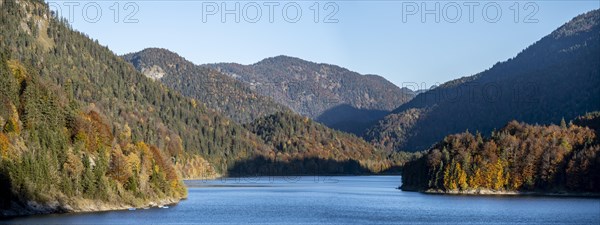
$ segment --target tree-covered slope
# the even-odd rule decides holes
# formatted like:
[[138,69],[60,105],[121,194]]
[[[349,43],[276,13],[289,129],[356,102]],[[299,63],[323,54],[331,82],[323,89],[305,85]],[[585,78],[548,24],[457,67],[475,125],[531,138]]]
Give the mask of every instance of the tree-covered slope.
[[[244,121],[252,119],[245,127],[274,148],[275,152],[245,161],[236,163],[233,169],[227,170],[238,175],[243,175],[251,171],[260,171],[264,176],[268,172],[264,168],[274,167],[281,174],[302,174],[318,172],[307,167],[319,165],[321,173],[333,174],[356,173],[377,173],[397,165],[401,161],[399,156],[395,156],[396,160],[392,160],[387,152],[379,151],[358,137],[329,128],[302,116],[297,115],[286,108],[275,103],[269,98],[258,95],[242,82],[209,68],[197,66],[174,53],[164,49],[147,49],[138,53],[129,54],[122,57],[143,73],[158,80],[173,89],[204,102],[210,107],[225,112],[231,117]],[[403,155],[406,159],[409,155]]]
[[133,64],[137,70],[148,76],[158,80],[168,87],[185,95],[196,99],[205,104],[206,107],[213,109],[227,116],[233,120],[240,123],[247,123],[264,116],[290,109],[276,103],[268,97],[263,96],[253,91],[244,83],[229,76],[208,68],[195,65],[178,55],[165,49],[150,48],[139,52],[125,55],[123,58]]
[[[377,173],[384,171],[396,166],[400,166],[411,157],[411,155],[388,152],[376,149],[371,145],[355,135],[335,130],[313,121],[307,117],[302,116],[289,112],[283,112],[264,117],[246,125],[248,129],[255,133],[268,144],[273,146],[276,151],[273,155],[269,155],[268,160],[287,166],[284,172],[288,174],[305,174],[318,173],[322,174]],[[238,168],[259,167],[270,167],[269,162],[263,162],[262,165],[250,165],[238,166]],[[262,170],[254,168],[250,170]],[[337,162],[338,168],[335,168]]]
[[243,65],[231,63],[210,64],[206,66],[227,74],[247,84],[259,94],[271,97],[277,102],[288,107],[298,113],[316,120],[330,127],[359,134],[372,123],[383,117],[385,114],[411,99],[414,95],[408,88],[401,89],[383,78],[375,75],[362,75],[334,65],[315,63],[296,58],[285,56],[279,56],[265,59],[252,65]]
[[[116,146],[113,142],[126,147],[130,145],[120,143],[122,139],[136,147],[141,142],[148,146],[155,146],[159,150],[166,160],[170,162],[181,177],[188,178],[220,174],[224,175],[240,162],[259,157],[268,157],[274,154],[275,148],[251,131],[205,106],[201,101],[186,97],[137,71],[132,65],[81,33],[72,30],[66,21],[52,17],[47,6],[41,1],[3,1],[1,6],[0,23],[0,46],[6,49],[11,55],[10,59],[16,60],[27,69],[31,75],[47,86],[66,92],[79,107],[80,111],[85,114],[93,112],[100,116],[108,131],[114,136],[109,142],[111,147]],[[51,91],[50,93],[60,97],[60,92]],[[69,142],[61,144],[67,146]],[[60,170],[56,173],[64,173]]]
[[[174,162],[176,168],[185,177],[201,176],[214,170],[218,173],[222,173],[243,155],[263,154],[272,150],[262,140],[241,126],[213,111],[206,108],[202,103],[173,91],[138,72],[128,63],[105,47],[101,46],[83,34],[72,30],[67,22],[52,17],[46,5],[40,1],[3,1],[0,19],[0,45],[10,51],[13,58],[30,67],[39,77],[61,89],[69,88],[74,98],[84,107],[89,107],[106,116],[108,129],[114,133],[120,133],[124,130],[130,130],[133,143],[141,141],[165,150],[166,156]],[[207,166],[207,161],[213,166],[198,168]],[[194,168],[188,165],[199,165]]]
[[[448,136],[429,150],[425,156],[415,161],[407,163],[402,174],[402,188],[406,190],[435,191],[469,193],[475,193],[492,191],[549,192],[591,192],[600,193],[600,140],[592,129],[562,122],[560,126],[554,125],[545,126],[524,124],[513,121],[501,130],[494,132],[490,138],[482,138],[479,134],[475,136],[467,132]],[[589,124],[599,124],[600,118],[597,114],[581,118],[576,121],[585,121]]]
[[558,123],[562,117],[571,118],[588,112],[600,110],[600,59],[600,9],[578,16],[521,52],[516,57],[495,65],[490,69],[473,76],[454,80],[419,95],[393,112],[368,131],[364,138],[381,148],[397,150],[420,150],[427,149],[438,140],[442,139],[445,135],[466,130],[477,131],[487,134],[512,120],[543,124]]
[[70,92],[72,87],[69,82],[62,90],[38,75],[36,69],[24,65],[4,50],[0,56],[0,217],[41,213],[119,209],[127,206],[132,207],[146,205],[152,202],[175,203],[187,195],[185,187],[168,157],[158,148],[140,141],[134,142],[128,130],[116,135],[109,127],[109,120],[92,106],[81,106]]

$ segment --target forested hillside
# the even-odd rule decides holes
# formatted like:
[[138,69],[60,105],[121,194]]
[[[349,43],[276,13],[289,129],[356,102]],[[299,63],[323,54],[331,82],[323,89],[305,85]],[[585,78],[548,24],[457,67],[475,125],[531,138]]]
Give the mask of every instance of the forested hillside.
[[[132,66],[109,50],[81,33],[72,30],[66,22],[49,17],[48,7],[39,1],[4,1],[2,6],[1,25],[1,45],[12,52],[12,58],[18,59],[21,63],[30,67],[42,78],[62,89],[66,88],[68,83],[74,98],[84,107],[89,107],[106,116],[108,129],[114,133],[130,130],[132,142],[136,143],[141,141],[165,150],[166,157],[172,161],[184,177],[193,177],[226,172],[228,165],[232,165],[240,157],[272,151],[270,147],[265,145],[260,138],[223,116],[206,108],[202,103],[175,92],[137,72]],[[207,167],[206,159],[215,168]]]
[[151,81],[109,50],[70,28],[67,22],[51,18],[46,5],[40,1],[2,1],[0,19],[0,46],[3,50],[2,66],[1,124],[0,145],[3,158],[0,166],[2,185],[2,215],[72,211],[102,210],[147,204],[151,202],[175,202],[186,195],[179,174],[185,177],[210,176],[227,170],[227,165],[235,162],[240,155],[260,154],[271,149],[252,133],[209,110],[196,102]]
[[260,95],[253,91],[244,83],[229,76],[208,68],[195,65],[182,57],[165,49],[150,48],[139,52],[125,55],[123,58],[133,64],[137,70],[148,76],[160,81],[166,86],[183,94],[201,101],[207,107],[223,114],[235,121],[241,123],[247,123],[264,116],[283,111],[288,110],[286,107],[276,103],[268,97]]
[[[83,34],[72,30],[65,20],[54,19],[43,1],[1,1],[0,28],[0,46],[4,51],[2,61],[2,120],[1,148],[4,159],[0,165],[2,173],[2,214],[40,212],[110,209],[112,204],[122,207],[127,204],[136,205],[167,200],[176,201],[185,195],[185,188],[181,185],[179,176],[188,177],[213,176],[217,173],[224,173],[239,157],[268,152],[272,149],[249,131],[212,111],[192,99],[186,98],[147,78],[126,62]],[[87,200],[100,204],[86,203],[91,208],[78,208],[85,205],[79,200]]]
[[277,154],[271,155],[266,159],[286,168],[281,168],[276,165],[270,165],[269,161],[252,162],[237,166],[238,172],[249,171],[267,171],[271,167],[281,174],[353,174],[378,173],[401,165],[413,156],[408,154],[392,153],[376,149],[368,143],[354,135],[334,130],[302,116],[288,112],[286,113],[279,113],[261,118],[245,126],[275,148]]
[[206,66],[227,74],[247,84],[259,94],[271,97],[277,102],[288,107],[299,114],[309,117],[330,127],[357,134],[361,134],[368,127],[391,111],[409,100],[414,96],[413,92],[405,88],[401,89],[383,78],[375,75],[362,75],[334,65],[324,64],[319,64],[287,56],[270,57],[252,65],[243,65],[231,63],[210,64]]
[[245,126],[251,132],[258,135],[268,145],[272,146],[274,150],[267,155],[254,156],[250,155],[248,159],[236,162],[233,168],[229,167],[228,172],[236,175],[255,174],[292,174],[323,173],[332,174],[365,173],[375,173],[398,167],[407,160],[411,155],[378,150],[358,137],[329,128],[318,123],[309,118],[297,115],[284,107],[275,103],[269,98],[258,95],[247,88],[245,84],[211,69],[197,66],[170,51],[162,49],[147,49],[138,53],[129,54],[122,57],[132,63],[136,68],[149,77],[153,77],[167,86],[188,96],[196,98],[200,102],[208,101],[208,107],[223,110],[230,116],[243,121],[259,116]]
[[543,124],[558,123],[562,117],[571,118],[589,112],[600,110],[600,59],[600,9],[578,16],[521,52],[516,57],[495,65],[490,69],[470,77],[454,80],[421,94],[397,109],[390,115],[380,121],[366,133],[365,139],[379,147],[390,150],[406,150],[415,151],[427,149],[448,134],[462,132],[466,130],[479,131],[488,136],[492,130],[499,128],[511,120]]
[[[475,135],[468,132],[448,136],[429,150],[427,154],[418,160],[406,164],[402,174],[402,189],[409,190],[473,193],[484,191],[490,191],[551,192],[555,193],[566,192],[582,193],[591,192],[600,193],[600,140],[594,130],[571,123],[567,124],[563,119],[562,124],[545,126],[524,124],[513,121],[501,130],[496,131],[488,138],[483,138],[479,133]],[[600,123],[600,118],[597,113],[581,117],[574,123],[596,124]]]
[[71,82],[60,88],[40,77],[37,70],[27,66],[12,57],[5,48],[0,55],[0,216],[73,211],[105,210],[116,207],[145,205],[152,201],[157,202],[175,202],[187,196],[186,189],[168,157],[157,147],[140,141],[134,142],[131,136],[130,130],[125,129],[118,134],[113,133],[109,125],[110,121],[93,106],[83,106],[73,98]]

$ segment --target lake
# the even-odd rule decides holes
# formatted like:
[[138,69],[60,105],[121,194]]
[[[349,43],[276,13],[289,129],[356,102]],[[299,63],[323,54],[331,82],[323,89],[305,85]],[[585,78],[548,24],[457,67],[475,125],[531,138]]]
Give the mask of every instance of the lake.
[[328,177],[304,176],[302,177],[273,177],[231,178],[216,180],[203,180],[185,181],[189,188],[189,198],[166,209],[157,208],[81,214],[50,215],[19,218],[0,222],[0,224],[544,224],[600,224],[600,199],[527,196],[494,197],[490,196],[458,196],[432,195],[396,190],[400,183],[400,176],[344,176]]

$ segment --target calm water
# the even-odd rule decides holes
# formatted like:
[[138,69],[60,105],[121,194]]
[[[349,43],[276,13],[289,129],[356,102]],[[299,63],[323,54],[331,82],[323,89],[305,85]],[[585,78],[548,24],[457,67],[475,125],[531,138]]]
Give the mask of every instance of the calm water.
[[145,210],[42,216],[22,218],[0,222],[10,224],[249,224],[436,224],[600,224],[600,199],[541,197],[501,197],[428,195],[411,192],[405,192],[395,189],[399,184],[400,176],[362,176],[360,177],[290,177],[285,179],[281,177],[240,178],[234,179],[206,181],[190,181],[186,182],[189,187],[189,199],[167,209],[154,208]]

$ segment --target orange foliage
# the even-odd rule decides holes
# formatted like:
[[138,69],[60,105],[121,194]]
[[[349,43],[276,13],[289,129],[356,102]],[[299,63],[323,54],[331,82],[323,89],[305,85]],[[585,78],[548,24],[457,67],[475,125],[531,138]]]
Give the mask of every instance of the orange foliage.
[[159,168],[160,170],[164,172],[168,180],[177,180],[178,178],[176,173],[172,166],[170,161],[167,160],[156,146],[150,146],[150,149],[153,155],[154,159],[154,161]]
[[128,181],[128,180],[132,175],[132,173],[128,167],[128,164],[126,156],[124,156],[121,150],[117,145],[113,150],[111,154],[110,166],[109,173],[111,177],[123,184]]

